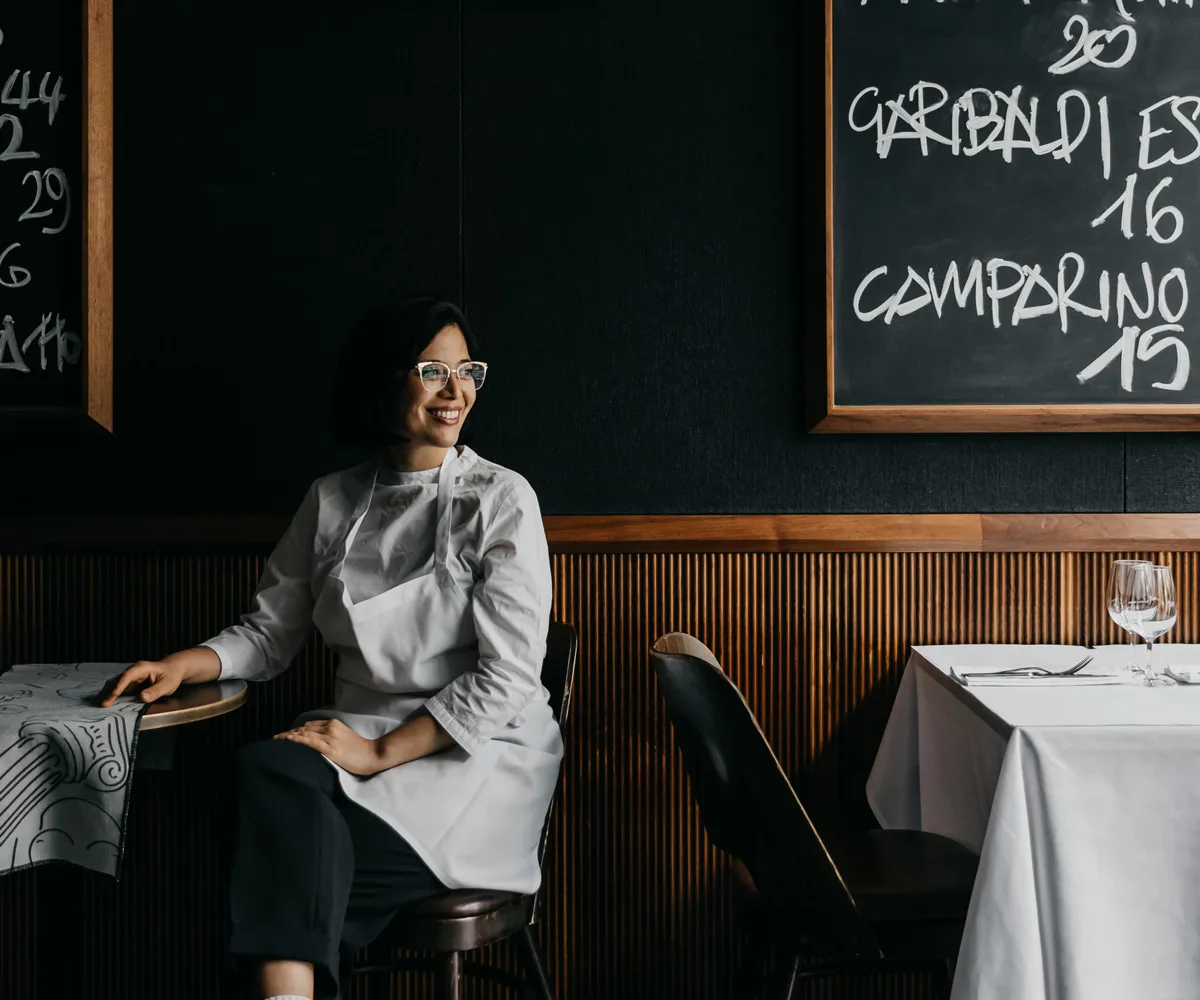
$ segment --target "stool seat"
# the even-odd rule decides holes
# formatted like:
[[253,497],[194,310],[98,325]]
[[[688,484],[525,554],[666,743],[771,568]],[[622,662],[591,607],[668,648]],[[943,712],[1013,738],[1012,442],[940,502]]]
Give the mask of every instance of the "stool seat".
[[442,953],[472,951],[516,933],[529,923],[533,910],[534,897],[516,893],[469,889],[449,891],[422,899],[399,909],[379,939],[383,945]]
[[505,908],[520,902],[523,897],[519,893],[501,891],[470,889],[461,889],[443,892],[423,898],[405,907],[402,912],[405,916],[439,919],[450,919],[475,917]]

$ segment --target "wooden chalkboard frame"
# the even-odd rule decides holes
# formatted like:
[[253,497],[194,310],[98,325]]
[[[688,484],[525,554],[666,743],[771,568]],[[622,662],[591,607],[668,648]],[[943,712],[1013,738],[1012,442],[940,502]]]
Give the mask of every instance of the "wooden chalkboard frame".
[[80,363],[83,368],[82,390],[76,404],[67,406],[0,406],[0,424],[59,424],[91,426],[113,431],[113,255],[114,248],[113,195],[114,156],[113,11],[114,0],[80,0],[83,20],[83,75],[85,94],[83,149],[84,208],[83,213],[83,270],[84,331]]
[[837,405],[835,398],[836,305],[834,295],[834,203],[833,0],[825,0],[825,240],[826,272],[824,337],[811,339],[821,348],[809,354],[806,382],[810,431],[817,433],[971,433],[1002,432],[1151,432],[1200,430],[1200,404],[1050,404],[1028,405],[910,405],[865,406]]

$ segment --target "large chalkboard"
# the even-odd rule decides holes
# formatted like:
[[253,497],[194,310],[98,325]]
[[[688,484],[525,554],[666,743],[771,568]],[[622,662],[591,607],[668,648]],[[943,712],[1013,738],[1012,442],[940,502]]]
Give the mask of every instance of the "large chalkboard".
[[102,35],[111,0],[41,0],[0,11],[0,414],[88,415],[105,424],[112,407],[106,383],[111,368],[107,316],[112,307],[105,276],[111,274],[111,247],[104,238],[111,233],[111,197],[106,196],[105,180],[111,173],[111,116],[106,114],[112,88],[90,89],[110,76],[111,46]]
[[1200,58],[1200,13],[1191,3],[1132,0],[828,0],[829,267],[831,290],[823,430],[1154,429],[1200,427],[1200,342],[1194,338],[1193,308],[1200,303]]

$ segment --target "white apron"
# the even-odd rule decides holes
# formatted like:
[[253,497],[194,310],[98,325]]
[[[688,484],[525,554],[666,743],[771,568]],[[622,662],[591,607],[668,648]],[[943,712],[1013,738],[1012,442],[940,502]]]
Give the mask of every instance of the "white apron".
[[[536,846],[555,785],[563,746],[544,689],[512,722],[473,755],[459,746],[362,778],[337,766],[341,787],[352,800],[386,821],[407,840],[438,878],[450,888],[482,888],[532,893],[541,881]],[[340,653],[333,708],[304,713],[295,722],[337,717],[365,738],[375,739],[394,729],[455,677],[475,667],[478,657],[471,603],[474,581],[468,569],[452,566],[449,549],[458,452],[451,448],[439,471],[435,550],[431,571],[368,599],[353,604],[340,575],[352,543],[370,507],[379,469],[353,511],[352,524],[314,606],[313,619],[328,646]]]

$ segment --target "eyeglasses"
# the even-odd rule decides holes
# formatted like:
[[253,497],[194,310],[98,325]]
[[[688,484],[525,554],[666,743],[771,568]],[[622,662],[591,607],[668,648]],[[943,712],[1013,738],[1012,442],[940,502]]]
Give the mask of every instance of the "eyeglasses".
[[414,366],[420,377],[423,387],[430,392],[438,392],[445,388],[452,370],[461,384],[469,380],[476,391],[484,385],[488,367],[487,362],[466,362],[453,369],[443,362],[437,361],[420,362]]

